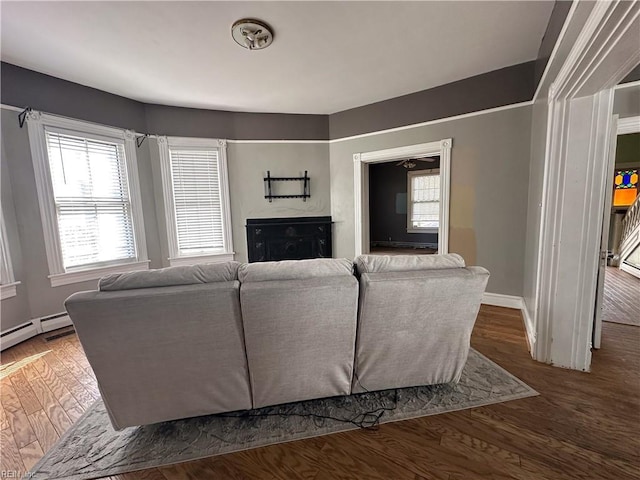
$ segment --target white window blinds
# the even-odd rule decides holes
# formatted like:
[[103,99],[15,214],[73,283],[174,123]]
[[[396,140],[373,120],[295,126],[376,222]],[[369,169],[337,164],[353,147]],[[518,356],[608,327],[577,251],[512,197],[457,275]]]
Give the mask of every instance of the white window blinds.
[[410,228],[418,229],[425,228],[439,228],[439,222],[440,182],[440,177],[439,173],[431,173],[422,175],[414,175],[410,176],[411,182],[411,214],[410,219],[411,223]]
[[63,263],[65,270],[94,265],[98,266],[136,259],[136,251],[124,149],[124,144],[49,131],[45,131]]
[[190,256],[224,251],[223,215],[220,188],[220,165],[219,150],[214,148],[171,148],[169,152],[171,165],[171,173],[178,253],[181,256]]

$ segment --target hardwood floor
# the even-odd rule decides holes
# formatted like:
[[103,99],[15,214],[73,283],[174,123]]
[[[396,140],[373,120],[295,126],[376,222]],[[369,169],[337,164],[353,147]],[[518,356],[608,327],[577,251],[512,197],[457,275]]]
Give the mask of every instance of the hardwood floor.
[[[479,408],[383,425],[376,430],[352,431],[106,478],[111,480],[290,479],[433,479],[446,480],[479,479],[524,479],[528,480],[589,479],[640,479],[640,328],[612,323],[603,324],[603,348],[594,353],[593,370],[590,374],[556,368],[534,362],[528,354],[519,311],[483,305],[472,338],[473,346],[539,391],[540,396]],[[46,342],[42,335],[2,352],[0,427],[2,447],[1,470],[25,470],[32,466],[38,459],[99,395],[94,378],[76,337],[72,335]]]
[[640,279],[616,267],[606,267],[602,319],[605,321],[640,326]]

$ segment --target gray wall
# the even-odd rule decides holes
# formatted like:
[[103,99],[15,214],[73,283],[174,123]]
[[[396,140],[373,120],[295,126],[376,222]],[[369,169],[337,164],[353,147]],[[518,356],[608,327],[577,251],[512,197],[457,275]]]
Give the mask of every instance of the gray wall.
[[[228,160],[234,247],[237,261],[247,261],[247,251],[245,226],[247,218],[293,217],[304,216],[327,216],[331,214],[330,199],[329,144],[239,144],[229,143],[228,148]],[[300,199],[274,199],[272,203],[264,198],[264,186],[263,176],[269,170],[272,176],[297,176],[307,170],[310,177],[311,198],[304,202]],[[273,185],[283,194],[299,194],[300,187],[299,182],[282,182]]]
[[[532,118],[531,147],[529,167],[529,184],[527,208],[527,214],[526,240],[524,260],[523,297],[529,318],[535,319],[537,299],[537,288],[540,238],[544,169],[547,119],[548,109],[546,99],[540,99],[532,106]],[[530,326],[535,329],[535,325]]]
[[614,114],[618,114],[620,118],[625,118],[637,116],[640,116],[640,85],[622,88],[615,91],[614,98]]
[[[32,319],[64,312],[63,301],[74,292],[95,288],[97,281],[91,281],[51,288],[44,240],[44,236],[40,214],[34,173],[28,138],[27,128],[18,128],[17,113],[3,108],[1,114],[2,154],[2,204],[8,216],[7,225],[11,254],[16,280],[21,282],[17,297],[2,301],[2,314],[0,330],[2,331]],[[151,180],[151,168],[148,149],[138,149],[138,158],[147,246],[152,266],[160,266],[158,231],[155,214],[153,187]],[[11,202],[12,200],[16,221],[11,223]],[[6,181],[10,182],[10,189],[5,189]],[[20,301],[21,308],[14,306]]]
[[[330,215],[329,163],[329,146],[325,143],[228,143],[228,158],[234,247],[237,260],[247,260],[245,225],[247,218],[308,216]],[[21,283],[18,287],[18,296],[2,301],[1,332],[34,318],[56,314],[64,311],[63,302],[73,292],[95,288],[96,282],[92,281],[52,288],[50,283],[34,174],[26,128],[19,129],[16,112],[2,108],[2,206],[5,213],[12,260],[16,277]],[[147,245],[151,269],[168,265],[168,250],[158,149],[155,139],[147,139],[137,151],[137,155]],[[304,202],[300,199],[277,199],[270,203],[264,198],[263,175],[268,169],[275,176],[296,176],[307,169],[311,178],[311,198]],[[299,185],[288,184],[277,188],[295,188]]]
[[523,263],[525,239],[531,127],[531,106],[522,106],[501,111],[388,133],[334,143],[330,144],[332,217],[335,223],[334,244],[334,257],[353,257],[355,250],[354,229],[353,154],[357,153],[453,138],[451,167],[450,241],[449,251],[460,253],[469,264],[481,265],[491,270],[488,292],[522,296]]
[[[327,143],[234,143],[228,142],[227,149],[232,225],[232,235],[236,261],[247,262],[246,228],[246,218],[298,217],[303,216],[321,216],[330,215],[329,162],[329,149]],[[307,170],[310,177],[311,198],[304,202],[300,199],[274,199],[272,203],[264,198],[264,185],[263,177],[269,169],[272,176],[297,176]],[[159,154],[156,140],[149,140],[155,192],[155,206],[160,234],[161,258],[164,266],[168,266],[168,246]],[[299,193],[300,185],[296,182],[275,185],[283,194],[292,193]]]
[[[4,140],[1,144],[0,171],[0,190],[2,211],[5,223],[8,239],[8,246],[11,258],[15,278],[19,280],[24,279],[22,252],[18,230],[18,226],[13,199],[13,190],[9,173],[8,158],[5,152],[5,143]],[[17,287],[17,295],[2,301],[0,312],[0,332],[24,322],[30,318],[28,294],[26,285],[23,280]]]
[[[369,203],[370,241],[421,243],[438,244],[438,233],[407,233],[407,202],[406,198],[408,190],[408,170],[394,161],[369,165]],[[439,160],[435,158],[435,162],[415,161],[416,167],[411,170],[415,171],[439,168]],[[397,207],[397,197],[400,193],[405,200],[400,207],[400,212]]]

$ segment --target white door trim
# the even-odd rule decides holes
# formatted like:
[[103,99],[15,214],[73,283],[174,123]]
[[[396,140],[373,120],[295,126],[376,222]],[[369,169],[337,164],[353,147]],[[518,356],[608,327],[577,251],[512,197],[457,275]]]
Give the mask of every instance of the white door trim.
[[538,287],[536,315],[537,337],[535,359],[559,366],[588,371],[590,366],[596,283],[602,226],[602,210],[610,175],[603,160],[608,153],[613,105],[613,88],[640,60],[637,39],[640,32],[640,5],[636,2],[597,2],[549,90],[549,111],[544,169]]
[[448,253],[449,235],[450,174],[452,139],[449,138],[434,142],[397,147],[388,149],[357,153],[353,154],[354,168],[355,252],[356,256],[369,252],[369,214],[368,210],[369,200],[368,175],[368,165],[372,163],[379,163],[413,157],[440,155],[440,186],[441,190],[440,209],[440,226],[438,236],[438,254]]

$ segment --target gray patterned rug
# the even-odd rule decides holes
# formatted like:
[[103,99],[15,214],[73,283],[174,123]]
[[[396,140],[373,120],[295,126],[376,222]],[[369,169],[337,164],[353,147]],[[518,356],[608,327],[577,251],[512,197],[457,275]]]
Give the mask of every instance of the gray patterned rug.
[[139,427],[131,427],[117,433],[112,429],[102,402],[98,401],[67,431],[59,441],[33,468],[29,478],[37,480],[87,480],[269,445],[354,429],[360,424],[373,424],[380,413],[379,423],[384,423],[482,406],[537,395],[536,391],[476,351],[471,349],[461,380],[456,386],[451,384],[410,388],[315,400],[228,414],[206,416]]

